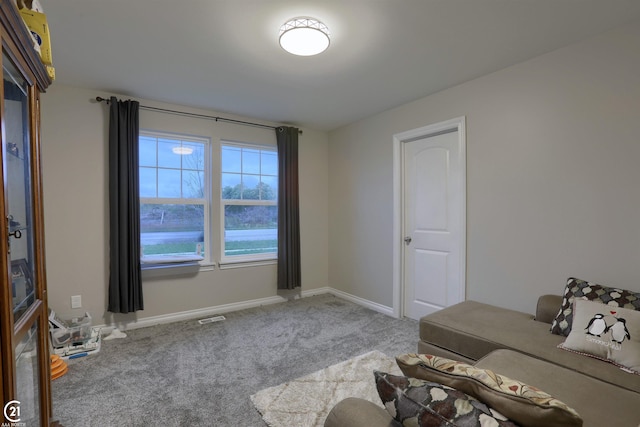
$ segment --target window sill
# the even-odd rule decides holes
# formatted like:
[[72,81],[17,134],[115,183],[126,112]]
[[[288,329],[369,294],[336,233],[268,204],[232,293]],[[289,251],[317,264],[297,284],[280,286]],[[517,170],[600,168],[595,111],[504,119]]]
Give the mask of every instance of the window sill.
[[200,270],[201,266],[196,260],[191,262],[172,263],[150,264],[141,264],[142,279],[165,276],[186,275],[196,275]]
[[[216,266],[216,262],[199,261],[174,262],[161,262],[151,263],[145,262],[141,263],[142,274],[143,278],[149,278],[166,276],[185,275],[193,275],[203,271],[213,271]],[[277,264],[277,258],[272,259],[256,260],[242,260],[226,261],[218,263],[218,268],[222,270],[249,267],[253,267],[271,265]]]
[[191,269],[200,267],[200,264],[196,261],[191,262],[169,263],[161,263],[157,264],[151,263],[152,264],[146,263],[141,263],[141,271],[161,270],[166,269],[185,268],[189,268]]
[[270,265],[277,264],[277,259],[267,259],[263,260],[259,260],[239,261],[229,261],[219,262],[219,269],[221,270],[238,268],[251,267]]
[[145,255],[141,257],[141,264],[147,266],[165,265],[188,264],[197,263],[204,260],[203,256],[192,254],[194,255],[188,254],[177,255]]
[[141,268],[143,278],[148,278],[165,276],[184,275],[194,275],[201,271],[213,270],[215,265],[211,263],[206,262],[202,256],[192,255],[150,255],[141,257]]

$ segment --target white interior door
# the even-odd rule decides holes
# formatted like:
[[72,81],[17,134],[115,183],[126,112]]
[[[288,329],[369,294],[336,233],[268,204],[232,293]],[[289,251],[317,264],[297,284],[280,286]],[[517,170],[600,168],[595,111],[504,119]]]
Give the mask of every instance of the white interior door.
[[404,242],[404,315],[416,320],[425,315],[462,301],[465,297],[465,198],[465,171],[464,150],[458,130],[454,128],[443,133],[419,136],[403,142],[403,156],[404,174],[403,178]]

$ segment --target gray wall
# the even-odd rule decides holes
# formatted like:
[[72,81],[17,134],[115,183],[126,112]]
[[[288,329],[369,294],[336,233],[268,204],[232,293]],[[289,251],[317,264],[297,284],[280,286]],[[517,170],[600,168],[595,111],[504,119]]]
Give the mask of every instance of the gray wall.
[[562,292],[567,277],[574,276],[604,284],[640,291],[640,190],[640,48],[640,22],[609,32],[335,130],[329,134],[329,284],[336,289],[390,307],[393,303],[392,287],[393,167],[392,138],[394,134],[465,115],[467,129],[467,298],[533,313],[538,295]]
[[[114,321],[128,323],[147,318],[277,296],[275,265],[207,271],[202,271],[194,276],[155,277],[144,281],[145,310],[135,315],[120,315],[113,318],[105,312],[108,280],[108,190],[107,163],[108,107],[89,102],[97,95],[108,96],[102,91],[81,89],[54,84],[42,98],[42,164],[44,179],[44,197],[47,273],[50,306],[65,318],[89,311],[98,325]],[[326,287],[328,283],[328,204],[327,133],[305,129],[300,138],[301,245],[303,293]],[[140,110],[140,124],[142,128],[207,136],[215,143],[219,138],[243,141],[275,143],[275,131]],[[142,104],[247,120],[251,119],[142,100]],[[70,299],[71,295],[82,295],[82,310],[71,310]]]

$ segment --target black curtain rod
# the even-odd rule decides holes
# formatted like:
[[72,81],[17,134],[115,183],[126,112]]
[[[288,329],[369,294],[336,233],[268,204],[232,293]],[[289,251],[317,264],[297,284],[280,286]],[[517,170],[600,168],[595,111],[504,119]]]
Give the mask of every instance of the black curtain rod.
[[[139,105],[141,109],[160,112],[177,115],[200,118],[210,120],[225,122],[242,125],[264,128],[271,129],[276,129],[281,126],[273,126],[257,123],[215,116],[206,115],[161,108],[142,105]],[[98,96],[95,98],[97,102],[104,102],[108,105],[111,100]],[[302,130],[297,131],[302,134]]]

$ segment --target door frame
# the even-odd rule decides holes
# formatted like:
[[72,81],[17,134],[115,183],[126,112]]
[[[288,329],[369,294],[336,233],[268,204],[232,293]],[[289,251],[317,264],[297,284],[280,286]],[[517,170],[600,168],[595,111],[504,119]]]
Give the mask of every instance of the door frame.
[[443,132],[458,131],[458,147],[460,151],[461,190],[463,194],[460,219],[460,234],[458,243],[460,248],[460,276],[462,283],[462,294],[460,300],[464,300],[466,292],[466,134],[465,130],[466,124],[465,116],[455,118],[393,135],[393,315],[397,318],[403,317],[405,313],[404,300],[404,244],[403,239],[404,231],[404,143],[438,134]]

